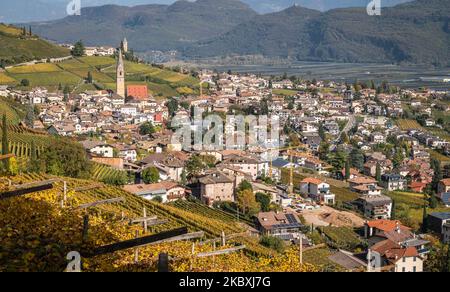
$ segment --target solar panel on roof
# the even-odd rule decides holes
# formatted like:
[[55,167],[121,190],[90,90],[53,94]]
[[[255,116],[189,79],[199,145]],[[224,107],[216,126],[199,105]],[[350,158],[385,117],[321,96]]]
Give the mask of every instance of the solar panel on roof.
[[286,214],[286,217],[289,223],[290,224],[294,224],[298,223],[298,222],[293,214]]

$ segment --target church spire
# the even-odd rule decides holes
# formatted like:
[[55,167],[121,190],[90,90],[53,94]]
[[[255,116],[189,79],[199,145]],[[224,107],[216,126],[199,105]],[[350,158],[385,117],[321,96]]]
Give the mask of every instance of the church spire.
[[121,49],[119,49],[118,54],[117,70],[116,71],[117,75],[116,82],[116,94],[122,97],[125,98],[125,71],[123,58]]

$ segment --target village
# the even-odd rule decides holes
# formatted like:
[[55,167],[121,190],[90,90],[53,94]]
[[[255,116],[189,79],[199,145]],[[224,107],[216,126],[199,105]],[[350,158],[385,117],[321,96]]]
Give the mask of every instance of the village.
[[[330,260],[350,270],[366,269],[401,272],[423,272],[429,249],[431,233],[446,244],[450,243],[450,208],[450,139],[445,134],[445,122],[435,116],[435,111],[449,112],[448,92],[428,89],[403,89],[384,83],[377,86],[372,82],[339,83],[330,81],[308,80],[285,76],[270,77],[199,70],[198,77],[201,81],[199,96],[187,94],[159,100],[151,95],[146,85],[126,81],[126,73],[122,54],[129,50],[125,39],[118,51],[116,70],[116,90],[89,90],[82,93],[51,92],[41,86],[25,91],[0,85],[0,96],[6,96],[33,108],[32,129],[53,135],[72,138],[81,143],[92,162],[126,174],[128,180],[118,183],[125,190],[140,197],[165,204],[185,200],[196,200],[212,208],[220,209],[242,219],[256,222],[254,233],[278,238],[287,243],[301,244],[306,248],[314,247],[316,241],[310,236],[316,228],[353,228],[361,230],[360,237],[368,242],[364,250],[350,251],[340,247]],[[279,137],[258,145],[236,145],[223,149],[187,149],[172,139],[177,129],[170,124],[174,117],[185,117],[190,127],[198,127],[192,116],[195,109],[221,117],[244,115],[276,117],[280,127]],[[418,207],[420,213],[429,204],[433,210],[447,210],[423,215],[423,222],[406,222],[396,209],[401,202],[400,196],[421,196],[425,205]],[[112,48],[86,48],[86,55],[114,55]],[[235,136],[239,134],[235,127],[224,127],[225,134]],[[200,125],[201,132],[209,129]],[[278,155],[273,158],[274,149]]]

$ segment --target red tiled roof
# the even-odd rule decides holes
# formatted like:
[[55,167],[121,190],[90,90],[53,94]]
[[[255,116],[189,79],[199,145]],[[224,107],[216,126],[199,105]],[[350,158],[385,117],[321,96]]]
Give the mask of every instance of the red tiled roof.
[[397,220],[372,220],[374,221],[370,221],[367,223],[369,227],[374,228],[387,232],[391,232],[395,230],[398,224],[402,229],[404,228],[409,229],[401,224],[401,222]]
[[323,181],[320,181],[322,180],[315,178],[313,178],[309,177],[311,178],[306,178],[301,182],[304,183],[310,183],[318,185],[319,184],[323,183]]
[[138,100],[143,101],[141,100],[146,100],[149,98],[148,89],[147,85],[131,85],[127,86],[127,96],[134,99],[134,100]]
[[446,186],[450,186],[450,178],[446,178],[448,179],[444,179],[440,181],[440,182]]

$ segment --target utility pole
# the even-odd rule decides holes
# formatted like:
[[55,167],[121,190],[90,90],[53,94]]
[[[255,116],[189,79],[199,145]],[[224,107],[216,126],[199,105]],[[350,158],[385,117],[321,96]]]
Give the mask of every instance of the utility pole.
[[299,257],[300,265],[303,265],[303,237],[301,233],[299,233]]

